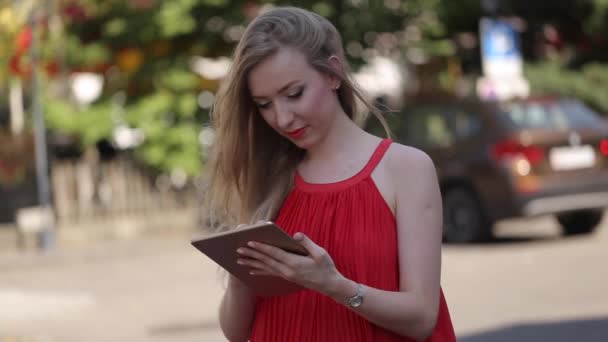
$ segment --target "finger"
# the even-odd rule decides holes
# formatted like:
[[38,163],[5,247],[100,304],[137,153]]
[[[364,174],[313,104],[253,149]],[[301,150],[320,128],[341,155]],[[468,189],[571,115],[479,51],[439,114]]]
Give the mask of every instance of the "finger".
[[[237,250],[238,253],[249,258],[255,259],[265,264],[271,269],[277,273],[281,273],[283,274],[289,272],[289,268],[283,263],[279,260],[274,259],[274,258],[262,252],[252,248],[248,248],[242,247]],[[254,246],[260,245],[259,243],[255,243]]]
[[276,260],[284,264],[291,264],[295,262],[294,258],[295,255],[275,246],[270,245],[258,242],[252,242],[254,241],[248,243],[248,246],[267,255]]
[[309,237],[299,231],[298,233],[294,234],[294,239],[300,243],[308,252],[311,257],[316,260],[321,258],[326,254],[325,250],[312,241]]
[[259,276],[268,276],[281,277],[281,275],[270,271],[264,270],[257,269],[250,271],[251,276],[252,275]]
[[262,268],[253,268],[253,267],[249,270],[249,274],[252,275],[260,276],[264,275],[265,276],[269,276],[282,277],[281,274],[271,269],[267,268],[267,266],[262,266]]
[[251,268],[251,271],[263,271],[269,273],[277,273],[272,270],[264,263],[260,261],[255,259],[243,258],[239,258],[236,263],[244,267],[247,267]]

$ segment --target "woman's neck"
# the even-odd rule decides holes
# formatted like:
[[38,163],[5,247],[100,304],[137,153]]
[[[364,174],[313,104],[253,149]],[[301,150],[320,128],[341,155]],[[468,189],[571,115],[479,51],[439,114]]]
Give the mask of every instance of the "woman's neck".
[[309,148],[306,153],[305,160],[314,163],[326,161],[330,161],[343,154],[355,149],[358,142],[363,142],[368,134],[358,126],[343,112],[336,115],[335,119],[324,138],[317,144]]

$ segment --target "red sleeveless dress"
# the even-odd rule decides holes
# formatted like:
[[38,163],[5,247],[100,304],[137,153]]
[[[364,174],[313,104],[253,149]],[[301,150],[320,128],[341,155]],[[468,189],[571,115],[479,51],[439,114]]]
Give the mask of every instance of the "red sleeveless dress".
[[[355,175],[345,180],[327,184],[309,184],[296,174],[294,188],[285,201],[275,222],[292,235],[299,231],[304,233],[327,251],[334,261],[337,268],[345,277],[374,288],[391,291],[399,291],[399,276],[396,219],[372,179],[371,174],[392,142],[387,139],[381,142],[364,168]],[[311,290],[305,290],[290,294],[268,298],[260,298],[257,303],[250,342],[269,342],[304,341],[308,342],[345,341],[353,342],[364,341],[375,342],[414,341],[408,338],[399,336],[373,324],[329,298]],[[429,342],[451,342],[456,340],[446,302],[441,291],[438,321]]]

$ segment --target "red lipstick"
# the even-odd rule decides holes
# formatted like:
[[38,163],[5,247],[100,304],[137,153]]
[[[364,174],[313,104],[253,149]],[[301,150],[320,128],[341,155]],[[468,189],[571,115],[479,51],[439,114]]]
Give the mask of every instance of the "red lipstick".
[[287,132],[287,135],[293,139],[297,139],[295,140],[302,138],[306,131],[306,127],[301,127],[303,128],[300,128],[290,132]]

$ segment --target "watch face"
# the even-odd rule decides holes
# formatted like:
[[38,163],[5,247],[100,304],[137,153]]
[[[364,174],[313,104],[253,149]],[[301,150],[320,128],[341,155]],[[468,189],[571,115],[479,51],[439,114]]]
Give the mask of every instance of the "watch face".
[[354,297],[349,300],[349,305],[354,308],[358,307],[362,304],[363,298],[364,297],[358,296]]

